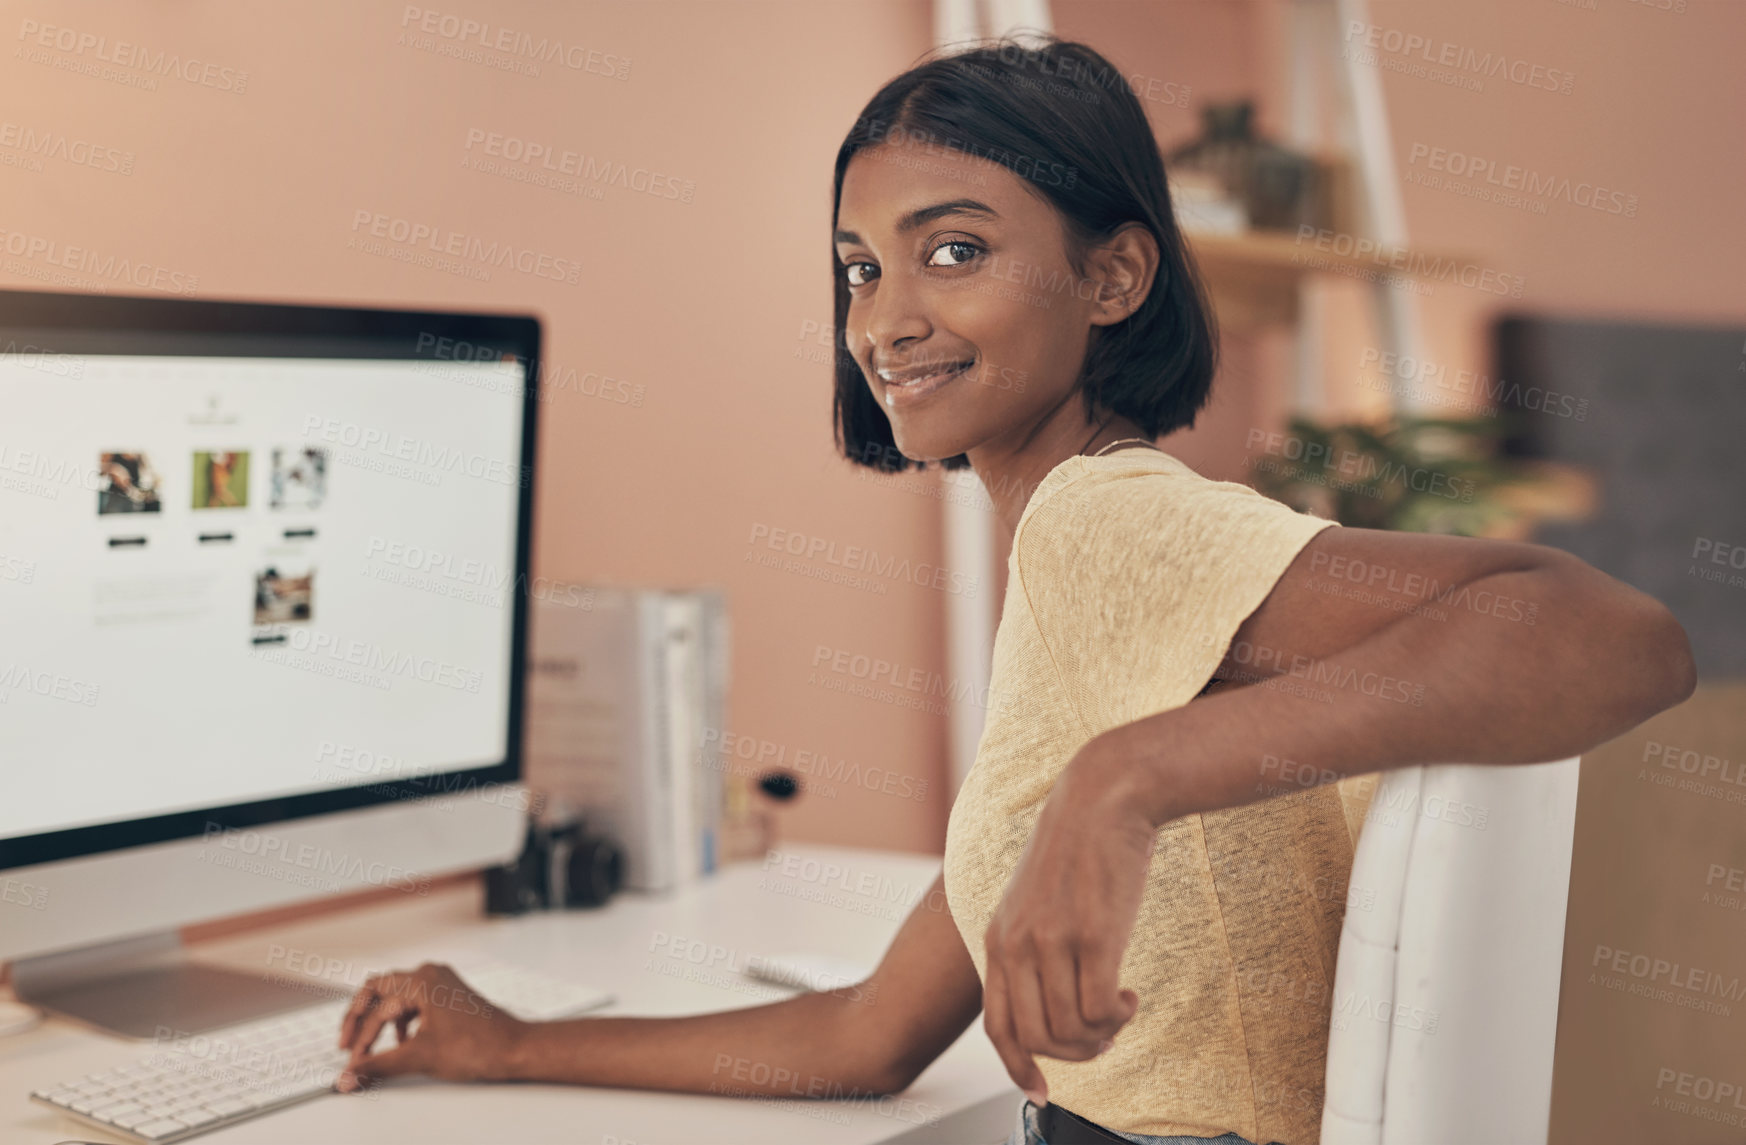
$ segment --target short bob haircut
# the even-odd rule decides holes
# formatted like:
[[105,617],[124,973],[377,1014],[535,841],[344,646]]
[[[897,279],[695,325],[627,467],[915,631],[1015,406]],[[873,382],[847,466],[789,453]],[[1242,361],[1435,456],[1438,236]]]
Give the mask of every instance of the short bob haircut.
[[[1063,220],[1069,262],[1077,275],[1090,246],[1131,221],[1148,226],[1160,248],[1160,266],[1147,298],[1137,311],[1114,326],[1095,328],[1078,380],[1089,420],[1101,408],[1134,420],[1150,438],[1192,424],[1209,395],[1217,363],[1217,329],[1210,304],[1174,219],[1163,163],[1149,122],[1133,91],[1114,65],[1085,44],[1032,34],[1030,46],[1010,37],[923,62],[889,82],[871,98],[838,150],[835,166],[831,230],[836,229],[845,171],[857,152],[888,142],[911,141],[1004,165],[1053,205]],[[927,467],[897,451],[889,422],[846,345],[849,286],[833,248],[836,440],[844,455],[857,464],[886,472]],[[970,460],[962,453],[941,462],[946,469],[966,468]]]

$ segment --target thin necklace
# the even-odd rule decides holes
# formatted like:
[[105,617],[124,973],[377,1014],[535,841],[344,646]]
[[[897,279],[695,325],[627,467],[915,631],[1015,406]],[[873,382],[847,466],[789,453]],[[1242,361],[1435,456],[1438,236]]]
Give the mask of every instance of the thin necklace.
[[[1100,456],[1113,447],[1119,445],[1135,442],[1147,445],[1155,449],[1159,448],[1149,439],[1133,437],[1120,439],[1107,443],[1091,456]],[[1092,434],[1082,446],[1077,455],[1084,455],[1085,448],[1089,445],[1108,423],[1107,419],[1095,429]]]
[[1108,443],[1090,456],[1096,457],[1101,456],[1116,446],[1131,443],[1141,443],[1157,450],[1156,445],[1148,439],[1137,437],[1119,439]]

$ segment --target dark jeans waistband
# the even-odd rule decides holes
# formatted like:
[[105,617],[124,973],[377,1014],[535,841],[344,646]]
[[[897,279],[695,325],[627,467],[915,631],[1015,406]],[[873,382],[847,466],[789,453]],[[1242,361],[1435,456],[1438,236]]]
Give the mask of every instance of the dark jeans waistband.
[[[1047,1145],[1134,1145],[1133,1141],[1052,1102],[1041,1108],[1027,1101],[1021,1109],[1032,1115],[1036,1136]],[[1255,1145],[1238,1134],[1231,1132],[1217,1137],[1146,1137],[1148,1141],[1203,1142],[1207,1145]]]
[[1096,1123],[1075,1114],[1053,1102],[1038,1108],[1038,1129],[1049,1145],[1133,1145],[1130,1141],[1111,1132]]

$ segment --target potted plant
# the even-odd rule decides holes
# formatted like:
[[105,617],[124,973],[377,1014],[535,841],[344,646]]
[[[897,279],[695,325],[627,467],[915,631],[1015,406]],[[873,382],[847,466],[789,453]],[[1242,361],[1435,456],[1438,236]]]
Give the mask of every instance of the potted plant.
[[1497,443],[1504,429],[1495,418],[1443,418],[1401,416],[1379,423],[1353,422],[1322,424],[1294,417],[1281,446],[1250,458],[1251,483],[1258,490],[1298,510],[1359,527],[1473,536],[1523,536],[1537,517],[1568,515],[1519,494],[1529,486],[1545,486],[1548,475],[1543,468],[1497,457]]

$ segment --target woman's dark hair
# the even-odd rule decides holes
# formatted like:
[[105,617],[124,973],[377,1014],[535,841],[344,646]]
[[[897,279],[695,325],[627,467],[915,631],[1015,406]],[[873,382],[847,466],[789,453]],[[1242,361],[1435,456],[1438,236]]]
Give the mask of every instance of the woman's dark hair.
[[[1132,221],[1145,225],[1157,240],[1162,261],[1144,304],[1118,324],[1095,329],[1078,379],[1089,420],[1101,408],[1132,419],[1150,437],[1191,425],[1208,398],[1217,362],[1217,333],[1211,307],[1175,221],[1161,157],[1146,114],[1117,67],[1083,43],[1033,36],[1029,46],[1011,38],[928,60],[893,79],[871,98],[838,150],[833,191],[832,230],[836,229],[845,170],[857,152],[888,142],[921,143],[998,163],[1035,187],[1063,217],[1070,265],[1083,278],[1083,257],[1090,247]],[[927,467],[897,451],[889,423],[845,343],[849,288],[833,249],[836,441],[844,454],[856,463],[884,471]],[[941,462],[947,470],[968,467],[969,459],[963,453]]]

